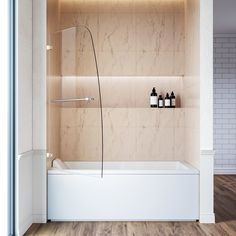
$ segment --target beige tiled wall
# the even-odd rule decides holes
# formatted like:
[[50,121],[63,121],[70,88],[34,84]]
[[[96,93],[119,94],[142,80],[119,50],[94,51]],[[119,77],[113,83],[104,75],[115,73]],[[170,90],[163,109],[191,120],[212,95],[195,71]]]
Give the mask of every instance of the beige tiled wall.
[[[87,25],[91,30],[93,35],[98,58],[100,75],[105,76],[137,76],[180,75],[184,74],[184,0],[131,1],[83,1],[79,1],[62,1],[61,12],[61,28],[63,29],[78,25]],[[64,61],[67,58],[73,57],[76,62],[76,70],[71,68],[63,71],[63,75],[78,75],[82,76],[95,74],[93,58],[91,54],[91,45],[89,36],[84,30],[80,30],[74,36],[64,42],[62,47],[69,47],[76,44],[77,51],[72,51],[68,50],[64,51],[63,60],[64,64],[73,63]],[[64,39],[71,32],[67,31],[63,33]]]
[[[129,161],[166,160],[183,160],[184,152],[184,109],[167,109],[135,108],[103,108],[104,118],[104,159],[110,161],[131,160]],[[101,160],[101,141],[100,110],[96,108],[62,108],[61,113],[61,158],[64,160],[81,160],[85,161],[94,160]]]
[[[87,0],[71,1],[61,0],[60,28],[63,29],[80,24],[86,24],[92,31],[98,58],[104,109],[104,154],[105,160],[186,160],[197,166],[197,161],[199,138],[199,108],[199,95],[198,91],[199,83],[197,59],[197,32],[190,27],[196,27],[197,22],[193,21],[190,15],[199,13],[190,10],[188,16],[189,24],[185,19],[184,0],[137,0],[133,1],[113,0]],[[88,33],[81,29],[76,30],[74,28],[65,30],[57,36],[57,42],[61,42],[61,54],[56,57],[53,63],[56,69],[54,79],[50,80],[50,84],[54,84],[49,92],[54,98],[63,97],[79,97],[90,96],[96,98],[93,103],[75,103],[51,106],[51,114],[49,118],[50,133],[49,142],[53,149],[63,160],[101,160],[101,132],[96,73],[91,43]],[[173,90],[177,96],[177,105],[182,109],[149,109],[149,95],[152,87],[156,87],[158,92],[164,94]],[[186,55],[186,75],[182,77],[185,73],[185,57]],[[186,36],[188,40],[185,43],[185,34],[188,30]],[[187,51],[185,55],[185,47]]]

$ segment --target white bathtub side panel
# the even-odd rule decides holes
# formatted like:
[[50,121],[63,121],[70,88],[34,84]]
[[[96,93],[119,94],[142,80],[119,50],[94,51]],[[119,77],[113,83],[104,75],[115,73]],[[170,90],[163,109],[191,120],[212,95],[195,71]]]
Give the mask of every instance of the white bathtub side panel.
[[48,219],[61,221],[66,220],[194,220],[199,219],[199,188],[198,190],[199,179],[198,175],[119,175],[121,176],[112,175],[106,176],[102,179],[98,176],[72,175],[48,175]]

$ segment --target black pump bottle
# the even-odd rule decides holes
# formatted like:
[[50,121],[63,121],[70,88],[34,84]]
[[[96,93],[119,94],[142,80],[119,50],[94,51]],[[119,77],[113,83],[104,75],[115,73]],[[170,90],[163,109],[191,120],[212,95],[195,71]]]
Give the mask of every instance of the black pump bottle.
[[150,107],[153,107],[151,108],[156,107],[157,107],[157,103],[158,99],[157,100],[157,95],[155,87],[154,86],[150,95]]

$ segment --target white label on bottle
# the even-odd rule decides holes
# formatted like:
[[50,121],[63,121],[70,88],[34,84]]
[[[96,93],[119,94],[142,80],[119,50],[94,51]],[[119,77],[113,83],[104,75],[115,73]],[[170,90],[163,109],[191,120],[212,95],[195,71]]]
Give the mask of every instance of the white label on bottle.
[[171,101],[171,105],[174,106],[175,106],[175,99],[172,99]]
[[157,96],[150,96],[150,105],[157,105]]
[[163,100],[159,100],[159,107],[163,107]]
[[170,106],[170,99],[165,99],[165,106],[168,107]]

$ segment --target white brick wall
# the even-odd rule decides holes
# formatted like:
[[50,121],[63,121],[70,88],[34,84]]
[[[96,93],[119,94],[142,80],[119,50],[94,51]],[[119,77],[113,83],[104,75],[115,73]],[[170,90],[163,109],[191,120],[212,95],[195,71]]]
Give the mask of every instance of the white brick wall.
[[222,34],[214,35],[214,140],[215,160],[215,169],[220,173],[236,173],[236,34],[229,35]]

